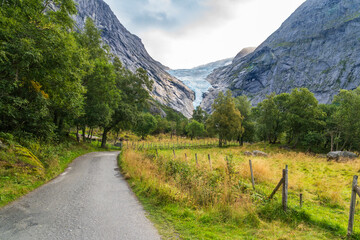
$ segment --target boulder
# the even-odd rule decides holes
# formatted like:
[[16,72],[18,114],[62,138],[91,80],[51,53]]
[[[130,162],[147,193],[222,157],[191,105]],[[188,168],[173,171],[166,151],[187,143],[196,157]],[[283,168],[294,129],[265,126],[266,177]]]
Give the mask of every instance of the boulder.
[[269,155],[264,152],[257,150],[256,150],[251,153],[255,156],[265,157],[269,157],[267,156]]
[[328,153],[327,156],[328,161],[332,161],[333,160],[339,162],[346,161],[357,158],[358,156],[354,153],[346,151],[333,151]]
[[246,156],[253,156],[253,153],[249,152],[250,151],[245,151],[244,154]]

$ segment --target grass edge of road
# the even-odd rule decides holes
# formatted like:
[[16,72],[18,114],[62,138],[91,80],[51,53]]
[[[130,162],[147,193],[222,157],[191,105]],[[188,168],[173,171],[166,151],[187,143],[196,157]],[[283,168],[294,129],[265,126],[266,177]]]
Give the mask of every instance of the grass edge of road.
[[[78,143],[72,139],[68,139],[61,144],[51,144],[43,145],[39,143],[33,142],[29,144],[21,144],[9,141],[7,149],[0,149],[0,209],[22,197],[54,179],[55,178],[65,171],[69,164],[82,155],[93,152],[107,151],[111,151],[111,149],[102,149],[90,143]],[[37,162],[38,167],[32,162]]]

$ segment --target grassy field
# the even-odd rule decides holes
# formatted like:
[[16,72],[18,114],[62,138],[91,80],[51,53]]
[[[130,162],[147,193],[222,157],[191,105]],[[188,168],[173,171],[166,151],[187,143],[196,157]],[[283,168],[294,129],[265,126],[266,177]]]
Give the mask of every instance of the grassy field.
[[[325,239],[343,239],[346,235],[352,178],[360,171],[360,160],[344,163],[327,162],[324,156],[284,150],[278,147],[265,144],[255,144],[242,147],[236,146],[225,148],[210,148],[196,147],[189,149],[175,149],[175,159],[172,149],[158,150],[158,157],[155,150],[138,150],[128,149],[121,154],[120,165],[130,184],[150,214],[150,218],[155,222],[165,239]],[[286,213],[282,211],[280,190],[272,201],[267,199],[282,176],[282,169],[288,164],[289,174],[289,209]],[[268,153],[269,157],[252,157],[244,156],[243,151],[260,150]],[[256,190],[252,189],[250,178],[249,159],[252,159],[256,185]],[[360,216],[355,216],[355,226],[353,239],[360,239]],[[299,205],[299,193],[304,195],[304,203],[301,209]],[[198,157],[198,166],[195,160],[195,153]],[[209,153],[211,158],[211,168],[208,159]]]
[[0,207],[5,205],[28,193],[52,179],[64,171],[67,166],[76,158],[86,153],[101,150],[93,145],[89,144],[77,143],[73,140],[67,140],[56,145],[52,144],[46,145],[35,142],[30,142],[21,145],[13,141],[9,141],[6,149],[0,149]]

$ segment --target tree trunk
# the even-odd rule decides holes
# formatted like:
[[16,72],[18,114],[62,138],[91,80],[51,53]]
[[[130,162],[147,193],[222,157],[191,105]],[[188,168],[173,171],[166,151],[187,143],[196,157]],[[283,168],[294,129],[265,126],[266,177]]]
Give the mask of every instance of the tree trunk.
[[79,144],[80,142],[79,131],[79,127],[77,124],[76,128],[77,130],[76,135],[76,139]]
[[94,129],[92,128],[91,130],[90,141],[94,140],[93,139],[92,140],[93,136]]
[[91,143],[91,137],[90,139],[91,133],[91,129],[93,128],[89,128],[87,139],[90,140]]
[[334,135],[335,134],[331,133],[331,153],[333,151],[334,143]]
[[102,134],[102,139],[101,148],[106,148],[107,139],[107,135],[109,131],[109,129],[105,128],[104,127],[103,136]]
[[86,142],[86,126],[84,125],[82,129],[82,134],[83,142]]
[[223,139],[219,138],[219,147],[222,147],[222,140]]
[[244,137],[241,137],[240,140],[240,146],[243,146],[244,144]]

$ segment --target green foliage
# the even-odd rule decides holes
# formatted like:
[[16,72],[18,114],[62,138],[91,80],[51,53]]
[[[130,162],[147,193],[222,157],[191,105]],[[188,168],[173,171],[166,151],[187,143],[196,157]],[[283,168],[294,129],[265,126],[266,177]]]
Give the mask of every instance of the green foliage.
[[238,109],[236,109],[235,104],[230,91],[228,91],[225,96],[221,91],[218,97],[214,102],[212,106],[214,112],[209,118],[207,122],[207,127],[211,133],[211,131],[217,134],[219,138],[219,146],[222,146],[226,140],[231,140],[238,137],[242,135],[243,131],[242,122],[243,118],[240,113]]
[[157,121],[156,118],[149,113],[143,113],[138,117],[136,125],[134,130],[138,135],[142,137],[142,139],[146,139],[144,138],[155,130],[157,125]]
[[203,110],[200,106],[197,106],[195,110],[194,109],[192,119],[200,123],[205,124],[209,116],[207,112]]
[[[1,59],[0,72],[0,131],[26,132],[42,138],[48,138],[56,128],[61,129],[65,119],[71,117],[78,116],[81,111],[84,89],[81,84],[82,72],[78,69],[81,63],[82,51],[77,44],[72,32],[73,21],[70,15],[75,14],[76,10],[74,2],[70,0],[47,1],[46,7],[40,0],[31,0],[27,1],[3,1],[0,11],[0,55]],[[59,7],[57,11],[53,11],[48,8],[48,4],[55,4]]]
[[335,97],[333,102],[336,107],[336,110],[333,115],[333,120],[336,124],[336,128],[332,130],[338,130],[339,133],[336,140],[337,149],[342,150],[346,148],[350,150],[350,149],[354,148],[358,150],[360,149],[360,123],[358,120],[360,116],[360,87],[352,91],[345,90],[341,90],[339,94]]
[[256,116],[258,125],[258,132],[260,139],[267,140],[271,143],[276,143],[280,135],[284,130],[286,126],[287,113],[288,103],[290,98],[289,94],[280,94],[282,95],[269,94],[263,102],[259,103],[255,111]]
[[325,124],[321,119],[325,114],[318,106],[318,102],[314,96],[315,95],[305,88],[295,89],[291,92],[288,104],[287,122],[289,142],[293,142],[295,147],[299,141],[303,140],[306,134],[310,131],[316,131],[323,128]]
[[205,130],[204,124],[197,122],[199,121],[193,120],[186,126],[187,135],[191,137],[191,140],[196,137],[204,136]]
[[242,127],[243,125],[244,131],[242,135],[238,137],[238,141],[239,140],[241,145],[243,145],[244,141],[252,142],[254,140],[255,132],[255,123],[253,120],[252,108],[251,103],[247,97],[245,96],[237,96],[239,97],[235,98],[235,103],[236,107],[240,112],[240,113],[243,118]]

